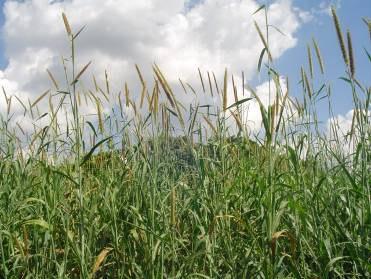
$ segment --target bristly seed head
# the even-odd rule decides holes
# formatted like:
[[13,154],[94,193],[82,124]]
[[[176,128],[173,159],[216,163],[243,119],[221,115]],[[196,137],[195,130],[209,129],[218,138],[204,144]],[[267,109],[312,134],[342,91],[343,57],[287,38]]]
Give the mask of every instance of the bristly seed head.
[[349,61],[348,56],[346,50],[344,41],[340,26],[339,20],[337,16],[336,11],[334,7],[331,7],[332,14],[335,27],[339,43],[344,61],[347,66],[349,65]]
[[70,26],[67,18],[64,12],[62,12],[62,16],[64,23],[67,34],[70,36],[72,35],[71,27]]
[[352,43],[350,31],[348,29],[347,32],[347,41],[348,45],[349,61],[350,73],[353,78],[355,74],[355,63],[354,59]]

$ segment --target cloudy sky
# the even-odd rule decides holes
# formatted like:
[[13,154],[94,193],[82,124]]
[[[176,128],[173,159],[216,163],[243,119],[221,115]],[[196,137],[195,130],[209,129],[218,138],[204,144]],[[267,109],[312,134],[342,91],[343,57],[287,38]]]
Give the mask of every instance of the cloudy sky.
[[[338,78],[344,75],[344,69],[329,11],[330,5],[336,5],[344,32],[348,27],[352,33],[356,58],[357,76],[359,80],[369,84],[370,78],[369,63],[362,48],[370,49],[370,41],[367,29],[361,18],[371,16],[371,1],[363,0],[312,0],[287,0],[269,1],[247,0],[138,0],[134,1],[118,0],[0,0],[1,9],[0,72],[0,83],[9,95],[33,99],[52,86],[45,69],[52,71],[57,79],[63,81],[63,68],[61,64],[61,56],[68,57],[68,41],[60,13],[65,12],[73,29],[77,31],[82,26],[87,25],[77,41],[77,62],[80,68],[92,59],[92,64],[86,74],[88,78],[83,86],[92,87],[91,78],[93,74],[100,80],[104,80],[104,74],[106,69],[114,91],[122,90],[125,80],[134,91],[139,84],[134,65],[139,65],[147,79],[152,80],[151,66],[154,62],[158,64],[170,82],[175,84],[179,78],[192,84],[199,84],[198,67],[204,73],[212,70],[220,81],[227,66],[229,73],[236,73],[236,82],[240,81],[238,77],[243,70],[246,80],[258,89],[264,89],[267,81],[266,76],[257,73],[258,56],[263,48],[253,23],[255,19],[262,27],[264,20],[261,13],[252,15],[260,5],[267,2],[269,6],[269,23],[282,31],[284,35],[273,28],[270,31],[270,45],[275,67],[279,69],[281,75],[290,77],[293,95],[298,94],[298,86],[300,65],[307,67],[306,46],[314,36],[317,39],[325,61],[326,79],[334,84],[334,113],[347,119],[352,106],[350,92]],[[326,104],[319,104],[321,120],[326,121],[328,116]],[[0,111],[6,108],[1,100]]]

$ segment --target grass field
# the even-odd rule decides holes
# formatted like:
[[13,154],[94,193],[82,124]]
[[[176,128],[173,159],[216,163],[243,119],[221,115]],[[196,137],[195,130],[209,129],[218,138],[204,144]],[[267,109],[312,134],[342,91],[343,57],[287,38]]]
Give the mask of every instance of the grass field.
[[[353,119],[350,132],[344,136],[334,120],[327,131],[319,126],[316,102],[326,100],[331,114],[332,108],[331,84],[323,81],[324,63],[316,40],[308,45],[308,65],[303,65],[301,72],[302,97],[300,102],[280,82],[280,76],[272,61],[264,27],[256,26],[264,46],[263,57],[258,68],[271,78],[273,102],[266,107],[252,88],[244,88],[252,94],[242,100],[229,91],[233,78],[226,70],[224,80],[218,81],[200,76],[204,92],[196,93],[219,95],[220,104],[206,108],[195,105],[185,109],[177,97],[186,93],[173,91],[157,64],[153,66],[154,85],[150,87],[136,68],[142,85],[140,98],[134,100],[127,86],[119,96],[110,91],[109,83],[84,91],[78,85],[88,66],[76,70],[75,51],[80,33],[73,33],[65,15],[63,17],[71,47],[71,58],[66,65],[66,81],[60,82],[48,71],[53,89],[27,104],[22,104],[27,115],[36,121],[41,118],[47,122],[30,133],[11,123],[12,106],[18,100],[5,94],[8,111],[2,112],[0,128],[1,147],[0,176],[0,278],[366,278],[371,276],[370,222],[371,218],[370,187],[370,80],[362,81],[357,80],[350,32],[343,36],[338,19],[333,9],[334,31],[338,37],[344,68],[344,78],[335,82],[346,82],[353,99]],[[259,137],[252,135],[244,118],[246,105],[255,101],[260,107],[262,125]],[[82,114],[83,106],[96,107],[96,114],[89,118]],[[43,104],[50,107],[48,115],[40,115],[38,107]],[[107,113],[105,100],[115,100],[115,106]],[[191,86],[182,84],[187,94],[193,94]],[[72,117],[66,121],[64,113],[70,112]],[[365,59],[371,59],[366,50]],[[231,103],[230,96],[236,96]]]

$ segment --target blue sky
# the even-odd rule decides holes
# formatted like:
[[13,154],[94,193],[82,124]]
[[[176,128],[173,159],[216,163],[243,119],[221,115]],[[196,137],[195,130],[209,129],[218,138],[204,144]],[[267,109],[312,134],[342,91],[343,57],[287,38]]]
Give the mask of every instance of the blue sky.
[[[4,52],[4,45],[2,36],[1,35],[0,46],[0,68],[3,70],[7,63],[6,58]],[[0,0],[1,11],[0,16],[0,25],[3,26],[4,22],[4,18],[3,7],[5,0]]]
[[[356,77],[361,81],[369,85],[371,76],[370,71],[370,63],[367,58],[363,49],[366,48],[370,53],[370,40],[367,28],[361,18],[366,17],[371,18],[371,1],[365,0],[292,0],[291,5],[298,8],[302,11],[310,13],[312,19],[307,22],[302,22],[294,35],[298,40],[296,46],[288,49],[275,61],[275,66],[279,71],[279,73],[290,78],[290,86],[294,95],[299,91],[296,84],[300,79],[299,74],[300,68],[303,64],[307,68],[306,44],[311,42],[313,36],[316,39],[320,47],[325,64],[325,80],[330,81],[333,85],[333,92],[334,110],[335,114],[345,114],[352,108],[351,95],[349,90],[344,82],[337,78],[345,75],[344,67],[334,28],[332,19],[321,7],[333,4],[337,6],[337,11],[344,32],[349,29],[352,35],[354,51],[356,56]],[[7,66],[7,58],[5,52],[4,39],[1,35],[0,46],[0,69],[5,70]],[[328,117],[326,103],[319,103],[318,110],[321,119],[325,121]],[[0,0],[1,11],[0,18],[0,25],[3,26],[4,22],[3,6],[5,1]],[[250,82],[255,86],[265,81],[258,79],[255,74],[255,78]],[[191,0],[188,4],[188,8],[191,8],[199,2],[198,0]],[[318,77],[319,71],[315,61],[315,69]],[[94,37],[90,42],[100,44],[99,40],[94,41]],[[27,47],[27,42],[23,42],[22,47]],[[88,28],[95,25],[88,23]],[[260,1],[258,2],[265,3],[266,1]],[[269,1],[267,2],[271,3],[276,1]],[[242,38],[245,34],[240,34]]]
[[[337,79],[342,76],[345,76],[344,65],[333,24],[332,17],[322,14],[318,19],[303,25],[297,34],[298,39],[298,43],[296,47],[289,50],[279,59],[277,66],[281,71],[281,73],[293,78],[300,79],[299,75],[300,65],[307,65],[306,46],[309,41],[310,44],[312,36],[316,39],[320,47],[324,59],[326,74],[326,79],[332,81],[333,89],[334,113],[343,113],[352,108],[351,93],[346,83]],[[370,63],[363,48],[365,48],[370,52],[371,43],[366,24],[362,21],[362,17],[371,17],[371,1],[365,0],[345,0],[341,1],[331,1],[335,4],[340,2],[337,12],[344,34],[348,28],[351,32],[356,64],[356,75],[359,80],[365,82],[369,87],[371,79],[371,70]],[[309,1],[297,0],[293,3],[304,10],[309,10],[318,6],[323,1],[313,0]],[[325,118],[327,111],[326,105],[321,105],[319,111],[321,118]]]

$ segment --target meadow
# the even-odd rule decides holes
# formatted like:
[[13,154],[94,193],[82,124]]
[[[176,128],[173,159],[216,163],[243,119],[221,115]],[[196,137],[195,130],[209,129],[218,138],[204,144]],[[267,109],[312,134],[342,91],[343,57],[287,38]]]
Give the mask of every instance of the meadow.
[[[66,81],[57,81],[52,72],[46,71],[53,89],[26,103],[3,91],[8,110],[1,112],[0,137],[0,278],[369,278],[371,273],[370,223],[371,219],[370,184],[370,105],[371,93],[370,80],[358,81],[350,31],[344,34],[336,12],[332,9],[334,25],[333,31],[339,39],[333,43],[344,67],[344,76],[334,82],[346,83],[353,101],[353,118],[350,132],[344,136],[336,121],[330,122],[328,132],[318,122],[317,103],[326,101],[331,115],[333,94],[330,82],[324,81],[325,62],[316,39],[308,43],[308,64],[301,67],[300,98],[294,98],[287,77],[285,87],[281,85],[279,70],[275,69],[269,49],[268,26],[254,25],[263,46],[257,69],[269,77],[272,103],[265,105],[253,88],[237,85],[226,68],[223,80],[217,81],[212,74],[199,71],[201,92],[181,81],[182,92],[175,92],[158,65],[153,65],[154,83],[145,80],[138,65],[134,68],[141,83],[141,92],[132,93],[126,84],[119,94],[111,92],[108,77],[103,85],[94,79],[94,89],[80,88],[80,81],[91,64],[77,69],[75,51],[84,30],[73,32],[66,15],[62,16],[71,48],[70,58],[64,61]],[[262,122],[261,133],[254,137],[245,120],[246,106],[251,101],[259,105]],[[16,103],[22,106],[25,114],[36,122],[42,120],[44,125],[34,125],[32,133],[11,122],[12,106]],[[217,104],[185,106],[177,99],[186,94],[214,95],[221,101]],[[83,114],[83,106],[95,107],[95,114],[89,117]],[[371,22],[365,18],[365,32],[371,33]],[[40,105],[49,107],[48,114],[41,114]],[[106,112],[107,103],[113,100],[116,105]],[[237,98],[240,90],[246,90],[246,98]],[[371,62],[371,55],[365,49],[364,58]],[[259,13],[267,12],[263,5]]]

